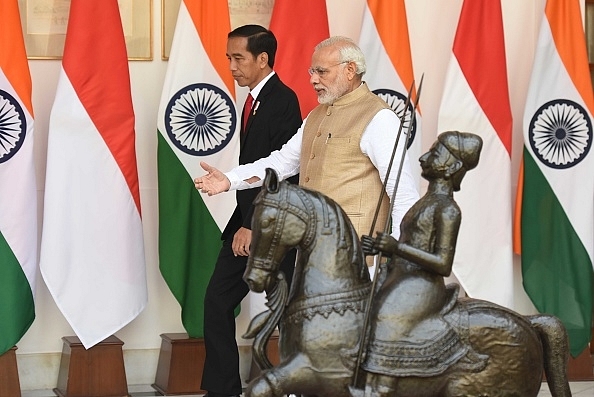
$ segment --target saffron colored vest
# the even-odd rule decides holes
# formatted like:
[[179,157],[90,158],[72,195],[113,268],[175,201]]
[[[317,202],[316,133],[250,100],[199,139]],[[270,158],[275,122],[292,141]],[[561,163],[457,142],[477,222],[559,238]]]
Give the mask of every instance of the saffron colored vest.
[[372,236],[375,236],[375,231],[383,231],[389,215],[389,198],[385,192],[377,170],[368,157],[361,152],[360,145],[361,138],[368,124],[379,111],[390,107],[385,102],[370,91],[365,83],[355,90],[341,97],[331,105],[319,105],[309,114],[303,133],[300,164],[300,185],[306,188],[319,191],[336,201],[348,215],[359,236],[369,234],[378,201],[382,198],[380,209]]

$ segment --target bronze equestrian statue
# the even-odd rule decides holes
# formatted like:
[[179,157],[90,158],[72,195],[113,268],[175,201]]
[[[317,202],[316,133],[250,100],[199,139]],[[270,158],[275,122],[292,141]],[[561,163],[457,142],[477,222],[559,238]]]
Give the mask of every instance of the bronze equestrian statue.
[[[249,384],[246,395],[264,397],[294,394],[309,396],[412,396],[416,397],[493,396],[536,397],[539,391],[544,371],[552,396],[559,397],[571,396],[567,376],[568,343],[565,329],[559,320],[549,315],[524,316],[487,301],[457,297],[458,286],[445,286],[444,279],[451,271],[461,217],[460,210],[453,198],[453,192],[458,190],[465,173],[477,165],[482,145],[481,138],[474,134],[449,131],[441,134],[429,151],[420,158],[423,177],[429,181],[427,193],[408,211],[402,221],[400,240],[380,232],[376,238],[363,236],[361,244],[347,216],[333,200],[321,194],[279,181],[270,169],[257,199],[252,228],[252,250],[244,278],[252,290],[259,292],[266,290],[270,309],[254,318],[245,337],[255,338],[253,350],[255,360],[265,371]],[[391,257],[378,277],[378,289],[373,294],[368,327],[363,327],[367,300],[373,291],[363,255],[379,252]],[[284,253],[297,246],[298,254],[292,287],[289,292],[278,267]],[[278,324],[280,364],[272,368],[264,352],[265,342]],[[363,352],[359,369],[365,375],[353,383],[358,350]]]

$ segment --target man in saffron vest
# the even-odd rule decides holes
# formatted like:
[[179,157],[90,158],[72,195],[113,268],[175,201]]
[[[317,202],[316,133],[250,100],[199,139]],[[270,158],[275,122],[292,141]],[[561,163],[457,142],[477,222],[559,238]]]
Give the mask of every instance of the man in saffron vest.
[[[251,164],[245,164],[224,173],[204,162],[200,164],[208,174],[194,179],[196,188],[206,194],[213,195],[230,190],[245,189],[261,185],[267,167],[274,169],[282,180],[300,172],[300,185],[306,188],[317,190],[335,200],[345,211],[354,225],[359,235],[375,235],[375,231],[383,231],[389,219],[389,200],[394,190],[397,173],[397,165],[391,171],[384,191],[383,186],[400,123],[399,118],[383,100],[371,92],[362,79],[366,69],[364,55],[356,44],[349,38],[336,36],[324,40],[316,46],[309,71],[310,81],[318,96],[319,105],[309,114],[295,135],[279,150]],[[401,218],[419,197],[406,153],[392,213],[393,234],[398,237]],[[405,138],[403,133],[396,154],[396,160],[401,158],[405,145]],[[381,204],[375,229],[371,230],[376,207],[381,195]]]

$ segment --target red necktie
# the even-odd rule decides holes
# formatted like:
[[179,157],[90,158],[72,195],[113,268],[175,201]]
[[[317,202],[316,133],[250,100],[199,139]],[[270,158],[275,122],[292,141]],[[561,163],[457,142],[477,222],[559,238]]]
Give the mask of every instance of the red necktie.
[[251,111],[253,102],[253,98],[251,94],[249,92],[245,102],[243,112],[243,132],[245,132],[250,111]]

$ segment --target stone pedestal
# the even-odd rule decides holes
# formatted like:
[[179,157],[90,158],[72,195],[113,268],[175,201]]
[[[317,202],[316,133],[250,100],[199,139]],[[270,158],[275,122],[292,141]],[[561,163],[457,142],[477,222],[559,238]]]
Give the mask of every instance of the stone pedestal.
[[16,352],[17,347],[12,347],[12,348],[0,356],[0,397],[21,397],[20,385],[15,350]]
[[204,365],[205,355],[204,339],[200,338],[189,338],[186,333],[166,333],[161,335],[162,341],[159,355],[157,371],[153,388],[163,395],[205,394],[207,392],[200,389]]
[[129,397],[122,351],[123,342],[115,336],[111,336],[87,350],[75,335],[61,338],[64,342],[60,365],[57,387],[53,390],[59,397]]

